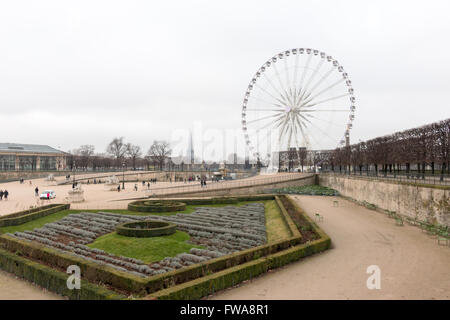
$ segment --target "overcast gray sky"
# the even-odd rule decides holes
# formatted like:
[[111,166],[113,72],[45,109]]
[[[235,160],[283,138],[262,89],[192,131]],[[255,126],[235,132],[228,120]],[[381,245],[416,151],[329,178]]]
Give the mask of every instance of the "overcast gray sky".
[[323,50],[340,61],[352,80],[357,101],[356,117],[351,135],[352,142],[367,139],[450,117],[450,63],[448,59],[450,25],[448,1],[231,1],[51,1],[15,1],[0,1],[0,141],[47,144],[67,150],[86,144],[94,144],[98,152],[104,152],[107,144],[114,136],[121,136],[147,150],[154,139],[169,139],[174,129],[191,129],[196,121],[201,121],[204,128],[234,129],[239,130],[243,95],[252,76],[264,62],[278,52],[297,47],[309,47]]

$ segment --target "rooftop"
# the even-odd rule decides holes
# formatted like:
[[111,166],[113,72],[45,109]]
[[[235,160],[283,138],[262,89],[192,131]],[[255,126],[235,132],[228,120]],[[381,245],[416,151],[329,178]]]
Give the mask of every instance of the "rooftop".
[[13,143],[1,143],[0,141],[0,153],[10,152],[19,153],[35,153],[60,154],[65,153],[65,152],[58,150],[47,145],[25,144]]

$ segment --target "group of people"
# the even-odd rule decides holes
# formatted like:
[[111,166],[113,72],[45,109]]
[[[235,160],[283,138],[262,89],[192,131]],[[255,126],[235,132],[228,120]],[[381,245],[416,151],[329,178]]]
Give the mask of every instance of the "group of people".
[[2,200],[4,196],[5,200],[9,199],[8,198],[9,193],[5,188],[4,192],[1,188],[0,191],[0,200]]
[[201,183],[201,187],[206,187],[206,178],[202,178],[200,181]]

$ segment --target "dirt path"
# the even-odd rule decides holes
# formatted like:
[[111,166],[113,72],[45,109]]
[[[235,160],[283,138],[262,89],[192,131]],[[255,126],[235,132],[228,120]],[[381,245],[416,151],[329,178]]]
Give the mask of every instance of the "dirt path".
[[10,274],[0,271],[0,300],[56,300],[63,299],[63,297],[57,295],[49,292],[26,281],[17,278]]
[[[294,196],[299,204],[309,213],[319,212],[325,219],[319,224],[332,239],[333,248],[325,252],[302,260],[248,282],[237,288],[229,289],[216,294],[212,299],[395,299],[450,299],[450,247],[438,246],[436,240],[423,233],[417,228],[406,225],[402,227],[396,226],[393,220],[380,213],[365,208],[339,198],[339,207],[332,207],[333,197]],[[381,290],[369,290],[365,284],[369,275],[365,271],[369,265],[378,265],[381,270]]]

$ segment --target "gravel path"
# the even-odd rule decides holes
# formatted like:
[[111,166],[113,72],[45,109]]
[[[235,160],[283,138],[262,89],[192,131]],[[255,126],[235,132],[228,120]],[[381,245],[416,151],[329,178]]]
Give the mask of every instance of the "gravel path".
[[[430,237],[417,228],[407,225],[402,227],[396,226],[393,220],[380,213],[365,208],[339,198],[339,207],[333,207],[332,202],[336,197],[295,196],[299,204],[312,215],[317,212],[324,216],[324,221],[319,224],[332,240],[333,248],[325,252],[302,260],[246,283],[237,288],[229,289],[214,295],[212,299],[395,299],[450,299],[450,247],[438,246],[436,239]],[[366,284],[367,279],[366,268],[370,265],[378,265],[381,270],[381,290],[368,290]]]

